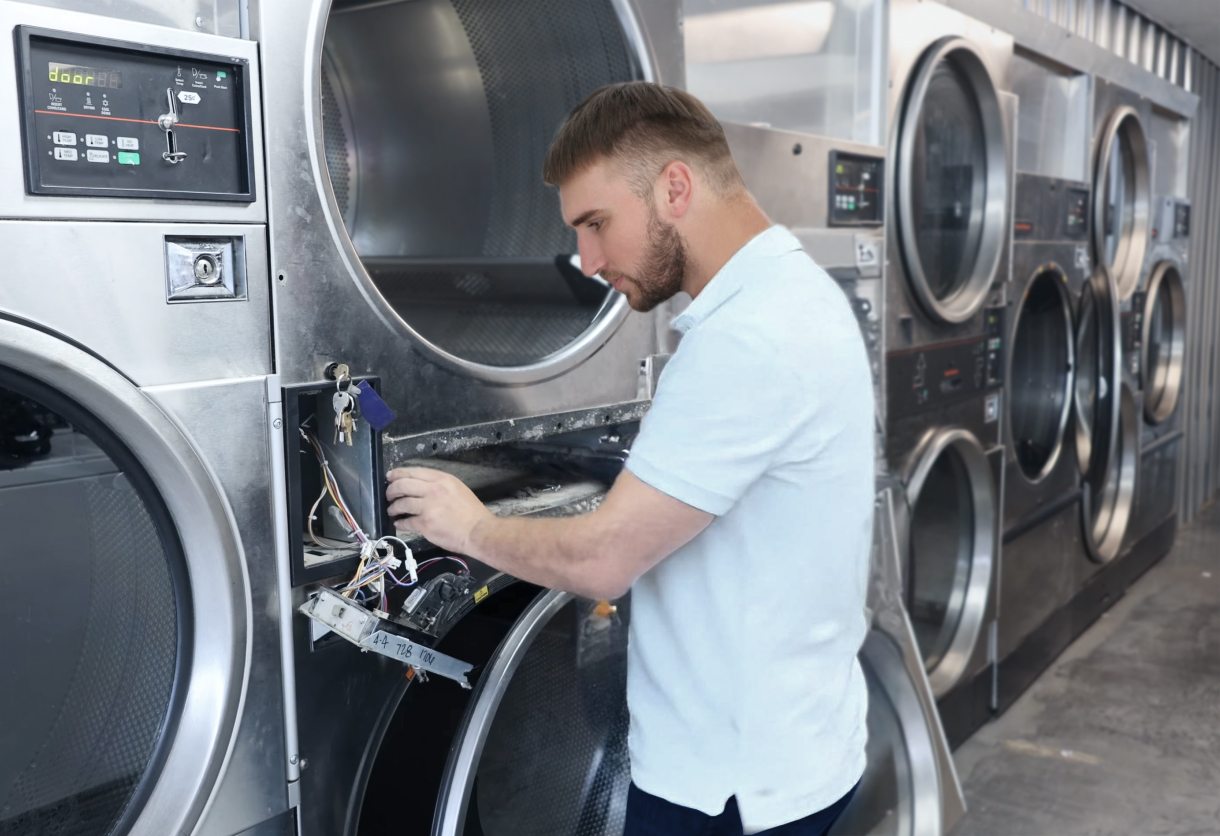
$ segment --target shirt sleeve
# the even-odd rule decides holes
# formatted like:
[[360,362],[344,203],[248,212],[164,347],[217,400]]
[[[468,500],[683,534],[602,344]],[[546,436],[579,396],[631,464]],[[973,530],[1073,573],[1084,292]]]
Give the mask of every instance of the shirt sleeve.
[[630,453],[626,467],[642,481],[676,499],[713,515],[723,515],[781,456],[799,418],[792,407],[796,400],[796,376],[777,359],[774,348],[759,336],[704,328],[688,334],[662,373],[653,402]]

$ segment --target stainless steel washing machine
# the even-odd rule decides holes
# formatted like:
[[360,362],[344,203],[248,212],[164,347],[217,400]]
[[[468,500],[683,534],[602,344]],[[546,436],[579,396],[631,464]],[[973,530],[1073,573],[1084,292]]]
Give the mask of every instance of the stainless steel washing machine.
[[889,351],[982,335],[986,325],[985,307],[1002,304],[1004,285],[1008,281],[1014,148],[1014,97],[1006,91],[1013,49],[1011,38],[938,3],[905,1],[891,3],[888,106],[889,128],[888,218],[886,335]]
[[1157,108],[1150,115],[1149,130],[1153,161],[1152,172],[1153,214],[1146,276],[1134,298],[1128,323],[1126,351],[1139,358],[1133,369],[1143,401],[1140,438],[1139,481],[1128,539],[1130,559],[1123,558],[1124,583],[1129,583],[1170,550],[1176,536],[1177,522],[1176,510],[1183,432],[1181,420],[1186,339],[1185,329],[1189,268],[1190,203],[1186,201],[1189,147],[1189,121],[1166,110]]
[[603,83],[643,78],[681,86],[683,75],[678,3],[593,0],[507,4],[485,0],[441,0],[382,2],[313,0],[308,3],[260,3],[251,23],[262,46],[264,84],[277,92],[266,107],[274,311],[278,369],[286,384],[317,381],[332,361],[345,361],[355,375],[377,374],[397,418],[385,431],[395,437],[490,421],[557,414],[638,400],[641,362],[668,348],[668,317],[663,309],[646,315],[631,313],[623,296],[579,272],[574,233],[562,223],[556,191],[541,182],[541,163],[554,132],[572,107]]
[[266,378],[272,369],[262,153],[257,45],[250,41],[35,5],[0,2],[1,60],[16,73],[0,85],[0,150],[10,162],[0,177],[0,236],[8,277],[0,289],[0,514],[6,531],[5,559],[0,567],[0,639],[13,683],[0,694],[0,830],[6,833],[283,834],[294,832],[289,796],[292,725],[283,690],[280,578],[268,477],[273,449]]

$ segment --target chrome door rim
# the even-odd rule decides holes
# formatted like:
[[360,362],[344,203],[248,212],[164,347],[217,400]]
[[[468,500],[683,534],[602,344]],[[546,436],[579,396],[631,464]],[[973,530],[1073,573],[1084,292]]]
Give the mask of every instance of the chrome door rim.
[[920,698],[917,682],[904,663],[900,648],[888,634],[874,627],[866,639],[860,654],[862,663],[868,665],[887,697],[898,718],[908,759],[909,779],[911,798],[909,809],[903,806],[898,812],[898,832],[914,836],[937,836],[943,832],[944,816],[942,807],[943,781],[936,752],[937,741],[929,727],[928,715]]
[[912,457],[914,462],[905,481],[910,512],[903,534],[908,561],[915,559],[910,553],[910,535],[914,522],[914,510],[931,469],[941,456],[950,453],[957,455],[967,474],[973,513],[973,529],[970,577],[960,598],[951,599],[949,608],[961,612],[952,638],[936,667],[926,673],[935,697],[941,697],[963,678],[984,630],[995,575],[997,522],[995,488],[990,466],[982,446],[970,431],[960,428],[936,430]]
[[[382,296],[361,260],[351,239],[336,197],[326,161],[321,97],[325,34],[332,7],[330,0],[322,0],[316,5],[318,16],[312,29],[313,41],[304,85],[304,111],[311,140],[308,144],[310,165],[332,236],[336,242],[341,260],[369,306],[389,329],[437,363],[465,376],[501,385],[518,385],[536,383],[557,377],[581,364],[605,345],[618,330],[631,311],[625,295],[612,292],[581,335],[557,352],[526,365],[498,367],[470,361],[444,349],[427,339],[392,308]],[[609,0],[618,15],[627,43],[632,49],[644,80],[655,81],[655,71],[643,32],[629,0]]]
[[[1099,145],[1094,174],[1092,232],[1095,262],[1114,279],[1120,301],[1125,301],[1133,294],[1138,286],[1149,241],[1151,188],[1149,151],[1145,132],[1138,113],[1133,107],[1123,106],[1116,109],[1108,119]],[[1132,223],[1130,231],[1123,234],[1118,243],[1113,267],[1105,262],[1105,178],[1109,169],[1109,159],[1120,136],[1128,141],[1133,161]]]
[[[1116,442],[1119,428],[1121,369],[1120,311],[1117,292],[1113,278],[1102,269],[1093,274],[1082,294],[1081,309],[1085,292],[1091,294],[1099,328],[1096,337],[1100,347],[1097,353],[1098,364],[1097,399],[1107,404],[1104,412],[1095,405],[1092,410],[1094,426],[1086,425],[1080,402],[1080,389],[1076,387],[1073,394],[1073,405],[1076,415],[1076,445],[1079,470],[1084,478],[1096,481],[1103,477],[1110,453]],[[1079,310],[1076,326],[1077,375],[1080,372],[1081,339],[1084,322]]]
[[1124,538],[1131,519],[1136,485],[1138,464],[1139,420],[1134,391],[1127,381],[1123,381],[1119,400],[1121,408],[1118,429],[1119,451],[1111,451],[1102,483],[1100,505],[1097,514],[1093,513],[1093,487],[1086,480],[1081,505],[1085,545],[1090,558],[1096,563],[1108,563],[1120,554]]
[[[1002,256],[1007,224],[1008,181],[1007,142],[997,89],[982,54],[966,39],[949,37],[931,46],[920,59],[919,68],[905,98],[898,130],[897,198],[896,205],[901,255],[910,283],[921,306],[936,320],[951,324],[964,322],[974,315],[984,303]],[[913,164],[916,127],[935,70],[942,61],[952,61],[969,83],[983,125],[986,174],[986,194],[979,247],[970,279],[948,299],[937,299],[920,260],[915,230],[913,196],[908,184]]]
[[574,598],[568,593],[552,589],[539,596],[515,623],[497,651],[494,662],[481,677],[477,693],[458,733],[459,746],[451,753],[442,778],[436,818],[432,830],[434,836],[455,836],[464,832],[467,811],[479,761],[498,708],[516,671],[538,634],[561,609]]
[[[1072,304],[1067,288],[1067,276],[1059,265],[1051,262],[1036,268],[1032,273],[1018,305],[1012,331],[1014,338],[1007,360],[1006,378],[1011,386],[1015,348],[1015,337],[1019,330],[1026,303],[1036,280],[1050,272],[1056,273],[1061,280],[1055,284],[1062,311],[1066,336],[1067,372],[1065,376],[1063,404],[1056,422],[1056,440],[1052,451],[1039,472],[1031,477],[1020,465],[1016,469],[1026,481],[1032,484],[1039,484],[1053,471],[1059,460],[1065,443],[1067,427],[1075,393],[1076,330],[1072,315]],[[1011,392],[1006,399],[1009,416],[1008,425],[1011,431],[1013,425],[1012,411],[1015,400]]]
[[190,670],[183,684],[186,694],[160,771],[146,777],[154,784],[129,833],[137,836],[189,832],[204,814],[231,747],[248,678],[250,595],[242,548],[230,508],[208,470],[178,426],[124,376],[86,352],[37,329],[0,318],[0,362],[62,392],[98,418],[137,457],[158,490],[176,526],[188,569],[192,604],[193,635]]
[[[1144,379],[1144,415],[1148,423],[1155,425],[1162,423],[1173,415],[1177,408],[1181,393],[1184,362],[1186,317],[1185,312],[1185,292],[1180,270],[1174,262],[1165,259],[1155,266],[1149,282],[1143,319],[1141,368]],[[1168,359],[1157,370],[1153,369],[1150,361],[1153,317],[1157,312],[1157,303],[1162,287],[1166,289],[1171,307]]]

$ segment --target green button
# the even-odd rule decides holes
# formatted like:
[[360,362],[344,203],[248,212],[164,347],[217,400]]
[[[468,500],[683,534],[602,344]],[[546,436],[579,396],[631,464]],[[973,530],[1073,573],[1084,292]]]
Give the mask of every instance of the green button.
[[140,165],[140,154],[136,152],[118,151],[118,163],[121,165]]

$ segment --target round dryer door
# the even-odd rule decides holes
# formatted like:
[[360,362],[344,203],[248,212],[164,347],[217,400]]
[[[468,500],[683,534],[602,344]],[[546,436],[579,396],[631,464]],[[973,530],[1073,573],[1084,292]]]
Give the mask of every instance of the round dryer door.
[[1141,365],[1144,381],[1144,414],[1146,421],[1152,424],[1161,424],[1173,415],[1177,408],[1181,392],[1185,345],[1185,294],[1181,273],[1173,262],[1163,261],[1154,268],[1148,287],[1142,333],[1143,355]]
[[964,429],[945,429],[934,434],[917,453],[906,482],[909,519],[907,523],[906,604],[933,691],[939,697],[953,687],[966,672],[978,646],[987,620],[996,565],[997,520],[994,479],[988,459],[976,438]]
[[[618,836],[622,830],[631,775],[627,750],[626,661],[626,609],[607,616],[588,603],[554,591],[541,597],[521,618],[505,640],[468,712],[463,730],[452,751],[436,810],[432,833],[472,836],[528,836],[561,833],[577,836]],[[913,834],[942,832],[941,788],[933,735],[915,682],[897,646],[884,633],[873,631],[860,654],[870,692],[868,765],[858,792],[835,833]]]
[[1134,414],[1134,397],[1122,380],[1119,300],[1115,283],[1108,273],[1098,270],[1082,290],[1077,312],[1076,335],[1077,370],[1074,397],[1078,462],[1082,475],[1082,521],[1085,542],[1091,557],[1098,562],[1105,562],[1117,556],[1131,511],[1137,450],[1138,416]]
[[0,322],[0,517],[5,543],[0,568],[0,638],[9,686],[0,689],[0,833],[108,834],[189,832],[200,814],[230,741],[244,676],[246,631],[244,580],[236,564],[241,554],[222,502],[182,434],[124,378],[94,358],[39,331]]
[[1120,107],[1111,115],[1100,136],[1094,174],[1093,235],[1094,260],[1114,278],[1121,299],[1128,299],[1138,286],[1149,240],[1150,220],[1150,173],[1149,150],[1143,126],[1138,113],[1131,107]]
[[1066,277],[1058,265],[1048,264],[1039,269],[1027,286],[1016,313],[1015,334],[1009,359],[1008,390],[1009,429],[1016,461],[1021,473],[1031,482],[1041,481],[1055,466],[1061,453],[1071,407],[1075,345],[1072,307],[1066,286]]
[[867,767],[856,794],[840,819],[830,831],[835,836],[901,836],[944,833],[947,824],[942,807],[942,779],[937,767],[937,748],[940,743],[929,727],[918,687],[904,664],[900,649],[885,633],[875,630],[869,636],[861,653],[861,661],[869,689]]
[[327,26],[320,66],[321,113],[330,196],[368,279],[368,288],[433,357],[467,374],[499,382],[523,383],[553,377],[585,359],[609,339],[628,312],[627,301],[604,281],[581,274],[574,233],[562,221],[556,192],[541,181],[543,159],[557,125],[593,89],[607,84],[651,75],[628,4],[614,0],[545,0],[523,4],[489,0],[417,0],[394,3],[347,3],[335,0]]
[[964,39],[950,38],[940,42],[925,53],[905,95],[897,136],[896,204],[898,233],[903,261],[915,298],[934,320],[960,324],[982,307],[1001,258],[1008,224],[1008,172],[1005,131],[997,91],[979,51]]

